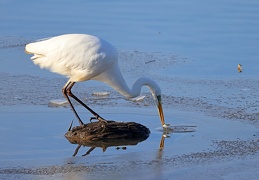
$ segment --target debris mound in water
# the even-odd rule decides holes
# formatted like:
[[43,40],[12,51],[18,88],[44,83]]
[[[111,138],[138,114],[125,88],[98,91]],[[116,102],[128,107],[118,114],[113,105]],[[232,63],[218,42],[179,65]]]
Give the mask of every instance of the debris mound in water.
[[112,139],[145,139],[149,136],[150,132],[148,128],[140,124],[133,122],[124,122],[108,121],[104,122],[102,121],[98,121],[96,122],[88,123],[81,127],[82,126],[76,126],[69,130],[65,135],[66,138],[70,141],[74,140],[72,139],[79,140],[83,140],[83,141],[87,140],[91,141],[95,140]]

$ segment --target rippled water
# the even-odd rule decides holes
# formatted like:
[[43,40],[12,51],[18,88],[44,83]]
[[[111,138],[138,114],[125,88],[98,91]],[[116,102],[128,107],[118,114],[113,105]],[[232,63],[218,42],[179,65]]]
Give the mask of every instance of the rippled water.
[[172,69],[175,75],[197,75],[201,76],[205,74],[214,76],[223,75],[227,76],[234,75],[229,72],[236,70],[237,63],[241,63],[244,67],[244,74],[251,76],[258,76],[259,40],[259,2],[255,0],[244,1],[240,0],[218,1],[205,0],[193,1],[188,0],[178,1],[165,0],[163,1],[145,1],[147,0],[125,2],[116,0],[104,2],[105,1],[70,1],[66,0],[62,1],[47,1],[41,2],[29,0],[25,2],[16,0],[9,1],[3,0],[0,3],[0,36],[21,36],[27,39],[37,39],[67,33],[86,33],[99,36],[111,42],[120,50],[133,50],[149,52],[157,52],[177,54],[196,61],[188,67],[189,71],[182,69]]

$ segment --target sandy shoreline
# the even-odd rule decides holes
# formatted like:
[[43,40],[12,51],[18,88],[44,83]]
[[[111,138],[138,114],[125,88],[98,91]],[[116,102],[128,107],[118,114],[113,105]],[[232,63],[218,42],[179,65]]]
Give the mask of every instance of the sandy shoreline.
[[[41,166],[40,164],[32,167],[28,167],[0,168],[0,176],[2,179],[16,177],[20,179],[29,179],[33,178],[42,179],[48,178],[61,179],[65,178],[84,179],[84,178],[91,179],[108,179],[119,178],[132,179],[132,177],[139,179],[169,179],[173,177],[179,179],[193,179],[194,177],[200,179],[204,178],[219,179],[231,179],[235,178],[242,179],[255,179],[258,175],[258,139],[257,141],[235,142],[219,142],[221,145],[224,144],[219,150],[207,152],[196,153],[169,158],[163,157],[158,155],[157,159],[153,160],[139,160],[135,161],[126,156],[119,157],[124,160],[116,160],[116,162],[104,160],[93,165],[89,165],[86,158],[83,163],[73,164],[68,163],[64,165]],[[239,148],[241,144],[243,148]]]
[[[235,120],[243,120],[258,125],[259,115],[258,108],[257,89],[259,89],[259,85],[256,80],[248,79],[226,80],[199,80],[173,79],[174,87],[177,86],[178,89],[188,89],[189,84],[192,84],[192,87],[198,89],[191,93],[176,91],[173,93],[164,92],[163,97],[163,103],[165,108],[171,108],[171,107],[184,110],[197,111],[213,117],[217,117]],[[2,82],[3,87],[2,92],[0,95],[0,106],[25,105],[48,105],[51,99],[62,99],[61,87],[65,84],[66,80],[65,78],[61,78],[51,79],[28,75],[13,75],[5,73],[0,73],[1,77],[7,81]],[[149,108],[155,104],[149,92],[142,93],[147,97],[142,101],[135,103],[131,101],[127,101],[118,93],[104,84],[97,84],[99,86],[87,87],[79,83],[75,86],[74,90],[80,97],[84,97],[84,99],[89,105],[94,106],[110,107],[123,106]],[[102,92],[102,91],[111,93],[108,97],[97,97],[92,94],[95,92]],[[207,88],[209,92],[201,92],[203,88]],[[167,79],[164,83],[170,83],[171,79]],[[226,85],[228,89],[225,92]]]

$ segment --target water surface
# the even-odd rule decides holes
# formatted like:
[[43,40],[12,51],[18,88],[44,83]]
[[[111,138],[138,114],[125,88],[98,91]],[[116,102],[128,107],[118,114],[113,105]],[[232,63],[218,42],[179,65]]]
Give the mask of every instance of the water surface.
[[[0,75],[2,79],[0,99],[0,178],[47,179],[82,178],[98,179],[110,177],[112,179],[119,178],[128,179],[133,177],[145,179],[164,179],[174,177],[181,179],[197,177],[205,179],[215,177],[228,179],[242,177],[251,179],[255,178],[258,167],[258,135],[259,99],[258,95],[259,55],[259,2],[255,0],[246,1],[238,0],[204,0],[192,1],[188,0],[140,1],[88,1],[48,0],[41,3],[37,1],[0,0]],[[24,44],[39,39],[67,33],[86,33],[101,37],[112,43],[119,50],[120,65],[126,80],[130,86],[138,76],[150,76],[160,84],[163,94],[164,111],[167,123],[174,125],[197,125],[197,131],[191,133],[171,134],[165,141],[165,148],[161,151],[159,146],[163,133],[157,130],[160,124],[156,109],[147,88],[142,89],[146,98],[141,102],[126,101],[117,93],[102,83],[92,81],[75,85],[75,92],[99,113],[110,119],[128,121],[135,121],[145,125],[152,131],[150,137],[136,146],[130,146],[125,150],[110,147],[103,153],[100,147],[86,157],[80,157],[89,149],[83,146],[76,157],[71,157],[76,147],[68,142],[63,136],[74,116],[69,108],[52,108],[47,106],[50,100],[62,98],[61,89],[67,80],[63,77],[40,69],[29,60],[30,56],[24,53]],[[92,92],[107,91],[112,93],[108,98],[93,98]],[[86,123],[91,115],[78,106],[76,106]],[[237,63],[243,64],[243,73],[237,73]]]

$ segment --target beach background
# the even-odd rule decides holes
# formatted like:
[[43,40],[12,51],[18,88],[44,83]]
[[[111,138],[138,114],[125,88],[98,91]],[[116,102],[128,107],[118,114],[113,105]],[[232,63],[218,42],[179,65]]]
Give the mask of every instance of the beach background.
[[[192,1],[188,0],[138,1],[82,1],[56,0],[36,1],[0,0],[0,111],[0,179],[161,179],[256,179],[258,175],[259,161],[258,157],[259,143],[259,79],[259,2],[255,0],[244,1],[240,0],[217,1],[205,0]],[[92,81],[75,84],[74,93],[105,118],[121,121],[135,121],[148,127],[151,133],[148,139],[134,146],[123,148],[110,147],[104,152],[99,147],[83,158],[82,156],[90,147],[81,147],[76,157],[71,157],[77,145],[69,143],[64,136],[74,115],[68,107],[52,107],[50,101],[63,98],[61,89],[68,79],[35,66],[30,60],[30,55],[25,54],[24,49],[25,44],[40,39],[68,33],[81,33],[90,34],[103,38],[115,46],[119,53],[119,65],[126,81],[130,87],[139,76],[148,76],[155,80],[161,87],[163,94],[162,98],[166,123],[173,125],[192,125],[197,127],[195,132],[183,133],[170,133],[165,140],[165,146],[162,151],[159,146],[163,133],[155,105],[147,88],[143,88],[144,100],[135,102],[126,100],[119,94],[103,83]],[[76,107],[85,123],[91,115],[78,105]],[[94,96],[93,92],[109,92],[110,96],[104,97]],[[237,64],[242,64],[243,72],[238,74]]]

